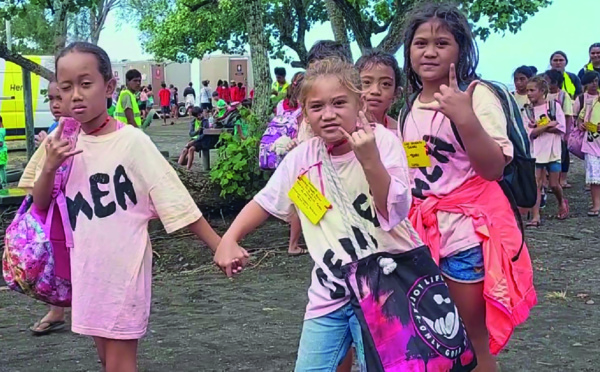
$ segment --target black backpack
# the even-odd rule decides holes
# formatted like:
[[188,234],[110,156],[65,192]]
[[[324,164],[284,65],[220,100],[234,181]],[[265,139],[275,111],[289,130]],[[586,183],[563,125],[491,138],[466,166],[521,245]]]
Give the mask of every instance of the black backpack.
[[[487,81],[479,81],[492,91],[500,101],[507,120],[507,132],[509,140],[513,143],[514,152],[512,161],[505,167],[502,179],[499,184],[510,203],[521,230],[523,233],[523,223],[518,207],[525,208],[530,208],[535,205],[537,198],[537,187],[535,173],[535,159],[531,157],[529,138],[525,128],[518,104],[506,87],[498,83]],[[416,92],[410,96],[401,111],[398,122],[400,133],[403,133],[405,122],[415,100],[420,92]],[[451,124],[458,141],[462,146],[462,142],[453,122]],[[468,83],[463,83],[459,88],[464,91],[468,87]],[[512,260],[516,261],[520,255],[520,251]]]

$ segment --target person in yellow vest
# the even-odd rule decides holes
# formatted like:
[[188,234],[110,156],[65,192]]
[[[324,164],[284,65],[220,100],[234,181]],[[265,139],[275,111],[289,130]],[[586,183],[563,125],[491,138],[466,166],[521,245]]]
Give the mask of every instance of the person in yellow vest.
[[126,72],[126,89],[121,90],[114,114],[115,119],[121,122],[132,125],[135,127],[140,127],[142,123],[140,110],[136,98],[136,93],[141,89],[141,74],[137,69],[133,69]]
[[274,71],[277,80],[273,82],[272,87],[272,93],[271,100],[273,104],[275,104],[282,100],[286,97],[289,86],[286,80],[286,69],[282,67],[278,67],[274,69]]
[[570,98],[573,99],[578,96],[583,92],[583,88],[579,77],[572,73],[566,71],[566,67],[568,63],[568,59],[566,54],[562,51],[556,51],[551,55],[550,59],[550,63],[552,70],[560,71],[563,75],[563,81],[561,89],[569,94]]
[[579,71],[578,75],[580,80],[586,72],[591,71],[595,71],[600,73],[600,43],[593,43],[589,48],[589,57],[590,59],[588,63]]

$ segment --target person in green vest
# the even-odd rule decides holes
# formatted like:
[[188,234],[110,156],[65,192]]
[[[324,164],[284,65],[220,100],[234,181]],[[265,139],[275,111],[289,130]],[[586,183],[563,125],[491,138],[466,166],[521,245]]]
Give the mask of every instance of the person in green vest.
[[8,151],[5,140],[6,136],[6,130],[3,124],[2,118],[0,115],[0,182],[2,189],[6,189],[8,185],[6,171],[6,166],[8,162]]
[[566,71],[566,67],[568,63],[568,59],[566,54],[562,51],[556,51],[551,55],[550,60],[550,64],[553,70],[558,71],[563,74],[563,83],[561,89],[569,94],[570,98],[573,99],[578,96],[583,92],[583,87],[580,80],[578,76],[573,73]]
[[210,114],[208,109],[202,109],[196,106],[191,109],[192,119],[189,132],[190,140],[182,151],[179,158],[178,163],[181,165],[187,165],[187,169],[191,170],[193,163],[195,152],[200,152],[202,149],[202,141],[204,129],[209,127],[209,118]]
[[600,43],[593,43],[589,48],[589,57],[590,59],[588,63],[579,71],[578,75],[581,80],[585,72],[591,71],[595,71],[600,73]]
[[141,87],[141,74],[137,69],[133,69],[126,72],[126,89],[121,90],[114,114],[115,119],[121,122],[132,125],[135,127],[140,127],[142,123],[141,118],[141,113],[137,102],[136,95]]
[[286,69],[282,67],[278,67],[274,69],[276,80],[272,85],[272,93],[271,100],[273,104],[276,104],[287,96],[287,92],[289,85],[286,80]]

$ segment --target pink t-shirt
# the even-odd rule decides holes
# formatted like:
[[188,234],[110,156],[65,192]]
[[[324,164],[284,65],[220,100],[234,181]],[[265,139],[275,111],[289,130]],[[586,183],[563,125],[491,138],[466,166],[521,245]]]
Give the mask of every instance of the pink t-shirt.
[[[566,119],[562,109],[558,103],[556,103],[556,114],[557,128],[561,133],[555,133],[543,132],[536,138],[531,140],[531,149],[532,155],[536,160],[536,164],[545,164],[558,161],[561,161],[561,156],[562,152],[561,147],[562,137],[566,131]],[[542,117],[546,117],[549,110],[549,102],[546,102],[542,105],[538,105],[533,108],[534,116],[536,122],[532,123],[530,119],[524,114],[524,121],[527,125],[527,129],[531,134],[532,127],[538,123]]]
[[[592,98],[588,103],[587,101],[583,111],[582,109],[579,116],[581,122],[590,122],[594,124],[600,125],[600,99],[596,96]],[[587,132],[586,137],[582,145],[582,152],[598,157],[600,157],[600,133],[595,133]]]
[[[421,103],[420,96],[415,101],[404,125],[403,133],[398,134],[405,142],[424,140],[427,144],[431,167],[413,168],[409,169],[413,196],[422,199],[430,196],[443,197],[477,174],[470,163],[468,155],[459,138],[457,128],[441,113],[422,109],[436,104],[434,103]],[[500,101],[490,89],[480,84],[475,89],[473,99],[473,109],[483,128],[495,141],[500,147],[508,163],[513,157],[513,147],[507,135],[507,121]],[[440,234],[440,257],[447,257],[479,245],[483,240],[476,234],[472,219],[461,214],[438,212],[437,216]]]
[[582,107],[580,99],[580,97],[577,97],[573,102],[573,110],[574,116],[578,117],[582,109],[586,106],[587,106],[591,107],[594,101],[600,99],[600,95],[590,95],[589,93],[585,92],[583,95],[583,107]]
[[[160,218],[167,232],[172,232],[196,222],[202,215],[170,164],[163,157],[147,135],[132,126],[126,126],[118,131],[101,136],[79,135],[76,148],[84,151],[75,157],[65,193],[67,200],[70,222],[73,229],[74,247],[71,251],[71,272],[73,296],[72,305],[72,330],[77,333],[113,339],[139,339],[146,333],[151,303],[152,250],[148,230],[148,223],[151,219]],[[45,147],[41,146],[27,168],[20,182],[21,187],[31,188],[41,172],[45,159]]]
[[[340,270],[343,265],[356,260],[361,248],[353,246],[349,235],[352,230],[347,222],[342,211],[344,206],[334,205],[316,226],[290,201],[288,193],[299,176],[305,171],[308,178],[319,190],[323,182],[324,195],[333,204],[332,189],[318,164],[321,160],[321,149],[324,144],[321,138],[314,137],[301,144],[286,156],[273,175],[264,189],[253,198],[265,210],[276,217],[288,221],[294,213],[298,213],[309,252],[315,263],[312,273],[311,284],[308,293],[309,302],[305,314],[306,319],[320,317],[338,309],[349,301],[350,295]],[[362,168],[353,152],[330,158],[352,204],[346,207],[356,210],[363,220],[379,251],[404,252],[423,245],[406,218],[411,204],[411,199],[407,169],[407,161],[401,142],[381,125],[377,125],[375,131],[377,145],[383,163],[391,177],[388,198],[388,221],[377,212],[370,194],[370,189]],[[363,236],[356,240],[372,238]]]

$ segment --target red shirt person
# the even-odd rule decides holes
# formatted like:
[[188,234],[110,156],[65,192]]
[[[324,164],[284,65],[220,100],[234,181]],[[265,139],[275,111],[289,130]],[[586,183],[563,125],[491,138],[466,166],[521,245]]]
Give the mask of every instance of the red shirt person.
[[163,117],[164,123],[166,126],[166,119],[167,115],[169,115],[171,111],[170,105],[170,101],[171,93],[169,89],[167,89],[166,84],[162,82],[161,87],[162,87],[159,92],[159,96],[162,115]]
[[235,81],[231,81],[230,94],[230,95],[232,102],[240,102],[239,97],[239,89]]

